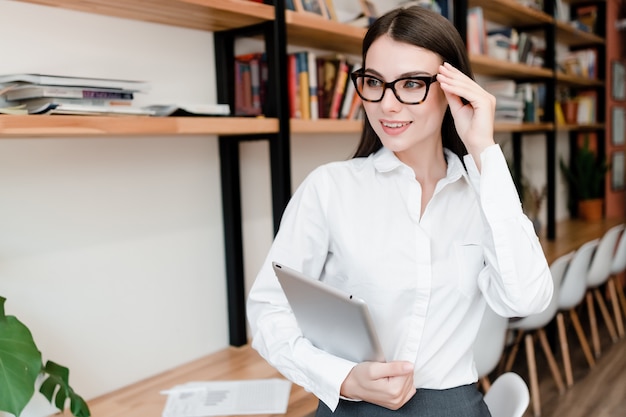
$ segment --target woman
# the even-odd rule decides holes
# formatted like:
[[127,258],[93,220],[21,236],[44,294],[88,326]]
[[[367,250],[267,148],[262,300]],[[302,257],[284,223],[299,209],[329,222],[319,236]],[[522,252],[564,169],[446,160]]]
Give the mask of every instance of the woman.
[[[489,412],[475,384],[477,377],[471,348],[487,302],[500,316],[524,316],[544,310],[552,296],[552,282],[547,263],[530,221],[524,215],[504,157],[493,136],[495,99],[474,82],[464,45],[454,26],[441,16],[420,7],[392,10],[372,24],[363,41],[363,68],[351,75],[367,114],[360,143],[354,159],[325,165],[312,172],[297,190],[284,213],[281,227],[248,297],[248,315],[253,335],[253,347],[288,379],[314,393],[320,400],[317,416],[405,416],[489,416]],[[303,338],[270,265],[274,260],[363,298],[368,304],[389,362],[353,363],[319,350]]]

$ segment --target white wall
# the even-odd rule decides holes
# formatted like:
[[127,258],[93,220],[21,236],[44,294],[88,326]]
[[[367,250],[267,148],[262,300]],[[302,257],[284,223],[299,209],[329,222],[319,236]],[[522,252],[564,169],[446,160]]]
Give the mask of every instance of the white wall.
[[[218,151],[216,137],[178,136],[172,137],[44,138],[0,139],[0,293],[7,298],[6,314],[15,315],[30,327],[45,360],[51,359],[70,367],[73,388],[89,399],[228,346],[224,254]],[[146,80],[153,84],[150,93],[136,96],[138,104],[177,102],[216,102],[212,34],[205,32],[87,14],[4,0],[0,2],[0,35],[3,57],[0,61],[0,73],[30,72]],[[269,172],[266,142],[253,142],[242,145],[242,177],[247,286],[252,281],[272,240]],[[356,135],[300,137],[292,141],[294,188],[314,166],[326,161],[348,157],[356,145]]]

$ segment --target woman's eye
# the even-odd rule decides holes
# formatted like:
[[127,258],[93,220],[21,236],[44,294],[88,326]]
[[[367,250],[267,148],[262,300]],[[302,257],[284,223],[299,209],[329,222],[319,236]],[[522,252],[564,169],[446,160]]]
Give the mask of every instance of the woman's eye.
[[407,90],[424,88],[425,86],[425,82],[419,79],[408,79],[403,82],[402,87],[404,89],[409,89]]
[[379,88],[382,86],[382,82],[380,80],[373,78],[367,78],[366,81],[366,85],[371,88]]

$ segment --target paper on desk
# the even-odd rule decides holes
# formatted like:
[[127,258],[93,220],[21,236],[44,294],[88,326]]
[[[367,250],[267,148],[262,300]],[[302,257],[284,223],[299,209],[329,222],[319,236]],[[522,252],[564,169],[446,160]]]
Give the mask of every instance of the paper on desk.
[[234,415],[267,414],[282,414],[286,412],[292,383],[286,380],[276,378],[274,379],[223,381],[192,382],[174,387],[161,393],[169,395],[162,416],[164,417],[196,417]]

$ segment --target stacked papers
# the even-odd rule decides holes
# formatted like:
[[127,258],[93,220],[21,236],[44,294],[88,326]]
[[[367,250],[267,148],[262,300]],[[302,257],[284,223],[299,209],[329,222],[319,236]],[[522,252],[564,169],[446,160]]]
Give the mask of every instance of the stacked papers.
[[277,378],[273,379],[226,381],[192,382],[176,386],[161,393],[169,396],[162,414],[163,417],[194,417],[263,414],[284,414],[287,409],[291,386],[289,381]]

